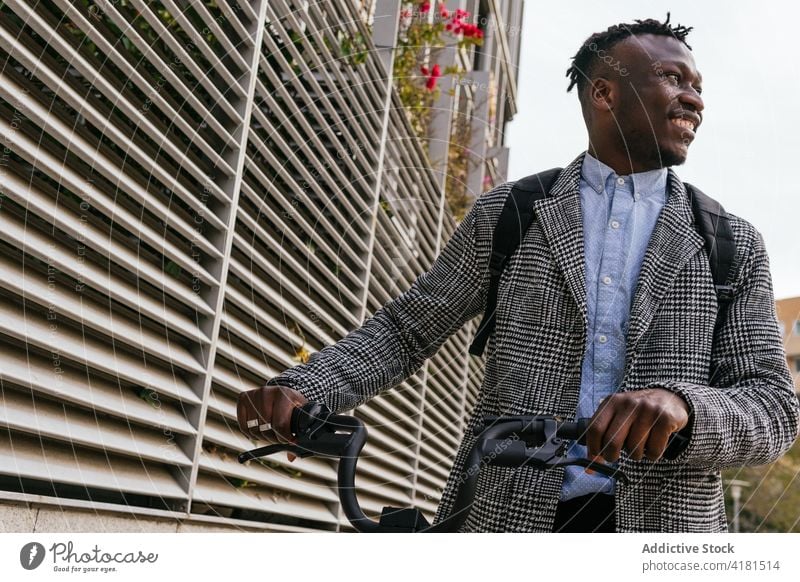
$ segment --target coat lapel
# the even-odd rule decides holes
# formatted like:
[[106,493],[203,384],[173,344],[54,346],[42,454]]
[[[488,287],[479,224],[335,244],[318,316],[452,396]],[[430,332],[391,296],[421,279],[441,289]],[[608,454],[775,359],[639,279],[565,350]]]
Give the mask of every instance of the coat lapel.
[[581,167],[584,155],[582,154],[564,169],[552,187],[548,198],[534,203],[535,214],[550,247],[554,260],[564,275],[568,287],[582,315],[584,328],[587,328],[586,284],[583,227],[579,188]]
[[638,343],[651,323],[660,305],[682,268],[703,246],[703,240],[693,227],[693,216],[684,185],[670,168],[667,181],[668,195],[666,203],[658,218],[645,253],[631,307],[627,340],[627,358],[629,359]]

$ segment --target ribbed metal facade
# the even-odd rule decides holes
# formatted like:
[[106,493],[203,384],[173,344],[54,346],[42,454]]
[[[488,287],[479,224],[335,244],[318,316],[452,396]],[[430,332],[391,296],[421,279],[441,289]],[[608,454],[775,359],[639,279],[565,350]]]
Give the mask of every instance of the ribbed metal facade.
[[[69,505],[182,520],[198,520],[284,531],[348,529],[336,496],[334,463],[317,459],[238,464],[234,456],[256,444],[237,431],[235,398],[343,336],[426,271],[456,226],[443,192],[446,171],[415,136],[391,81],[392,47],[396,38],[400,2],[277,0],[244,2],[0,1],[0,99],[3,151],[0,166],[0,325],[2,400],[0,415],[0,499]],[[477,321],[469,323],[409,380],[355,412],[372,429],[357,481],[365,510],[375,514],[385,504],[419,506],[432,516],[481,379],[482,364],[466,354]],[[475,74],[494,78],[494,108],[474,116],[474,137],[482,160],[469,174],[476,194],[506,177],[502,126],[514,113],[518,41],[496,25],[482,58],[464,50],[457,56],[467,64],[485,63]],[[460,2],[446,3],[520,26],[522,2]],[[462,103],[478,103],[475,87],[460,87],[446,99],[448,116],[430,131],[449,133],[451,113]],[[351,62],[343,39],[360,39],[366,48],[365,62]]]

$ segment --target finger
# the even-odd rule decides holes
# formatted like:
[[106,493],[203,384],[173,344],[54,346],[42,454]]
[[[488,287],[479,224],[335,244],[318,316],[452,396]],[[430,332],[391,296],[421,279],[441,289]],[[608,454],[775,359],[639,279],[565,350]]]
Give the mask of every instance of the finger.
[[247,434],[246,420],[245,413],[245,393],[240,393],[237,398],[236,409],[237,421],[239,429],[242,433]]
[[630,457],[634,460],[641,460],[645,452],[650,434],[652,430],[652,421],[640,415],[631,423],[625,443],[625,448],[628,452]]
[[587,429],[586,443],[587,449],[587,458],[592,459],[598,457],[603,445],[603,437],[613,413],[609,405],[611,398],[606,398],[601,403],[591,420]]
[[272,428],[278,438],[281,442],[290,442],[293,438],[290,427],[292,413],[295,407],[295,402],[282,392],[274,404],[272,419]]
[[253,420],[258,418],[257,408],[258,406],[258,392],[261,389],[242,392],[237,399],[237,416],[239,423],[240,430],[246,435],[252,438],[258,438],[254,431]]
[[[601,457],[597,456],[593,457],[590,456],[589,458],[592,462],[600,464],[604,464],[604,460]],[[586,467],[584,470],[587,474],[591,475],[595,474],[596,471],[590,468]]]
[[660,459],[666,449],[671,432],[668,425],[664,423],[657,423],[650,432],[649,437],[647,441],[645,454],[647,458],[653,461]]
[[614,415],[608,424],[608,426],[603,436],[603,444],[599,454],[609,462],[616,462],[619,458],[621,450],[627,439],[634,416],[634,411],[630,406],[628,400],[618,399],[614,405]]
[[287,411],[285,412],[282,410],[279,415],[275,418],[278,429],[281,433],[282,437],[288,438],[289,442],[296,443],[296,438],[291,429],[291,421],[294,413],[294,409],[302,407],[308,402],[307,398],[297,391],[288,388],[282,391],[283,400],[287,401],[286,407]]
[[271,440],[272,436],[270,422],[274,400],[275,389],[271,387],[263,387],[256,391],[251,401],[253,406],[249,413],[247,420],[247,427],[253,437],[259,439]]
[[279,390],[273,387],[265,387],[261,393],[261,398],[259,404],[259,409],[258,424],[255,430],[260,438],[267,440],[274,441],[275,437],[272,420],[274,415],[274,410],[276,403],[280,396]]
[[603,458],[613,463],[619,460],[619,456],[626,441],[632,425],[637,416],[636,399],[628,394],[616,394],[607,398],[603,403],[603,411],[609,418],[605,431],[602,436],[602,443],[599,454]]

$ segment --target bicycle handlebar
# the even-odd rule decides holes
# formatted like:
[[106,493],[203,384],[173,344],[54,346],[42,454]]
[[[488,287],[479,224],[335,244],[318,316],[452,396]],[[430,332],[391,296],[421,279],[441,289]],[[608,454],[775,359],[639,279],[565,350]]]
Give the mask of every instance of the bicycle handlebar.
[[[500,416],[487,416],[472,430],[476,440],[468,456],[451,513],[448,517],[436,524],[430,525],[418,509],[384,507],[380,522],[373,521],[364,514],[358,502],[355,491],[355,474],[358,457],[366,442],[367,430],[363,422],[357,417],[333,414],[322,403],[308,402],[302,407],[294,409],[291,420],[291,431],[297,439],[296,444],[273,444],[243,453],[238,458],[240,463],[279,452],[288,451],[302,458],[313,456],[339,458],[338,487],[340,500],[346,516],[356,530],[362,532],[454,532],[459,530],[466,520],[473,497],[482,465],[517,467],[527,465],[544,469],[576,465],[591,469],[624,482],[626,477],[613,466],[582,459],[566,458],[566,450],[569,440],[584,444],[590,418],[584,418],[573,421],[565,421],[558,417],[546,415]],[[676,433],[671,436],[664,458],[674,459],[686,444],[686,439]]]

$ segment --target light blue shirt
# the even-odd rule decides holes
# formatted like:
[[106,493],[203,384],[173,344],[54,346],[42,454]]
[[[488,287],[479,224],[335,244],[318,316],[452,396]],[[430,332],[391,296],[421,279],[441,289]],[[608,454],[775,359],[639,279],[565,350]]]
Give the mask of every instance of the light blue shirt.
[[[603,398],[615,392],[622,382],[625,363],[626,335],[631,304],[643,258],[657,219],[666,201],[667,168],[620,176],[587,152],[583,161],[580,184],[580,196],[583,218],[588,318],[587,347],[582,365],[580,394],[576,417],[591,417]],[[580,467],[567,467],[561,494],[561,501],[596,492],[614,494],[614,480],[597,473],[589,475]],[[586,457],[586,447],[574,443],[567,452],[569,457]]]

